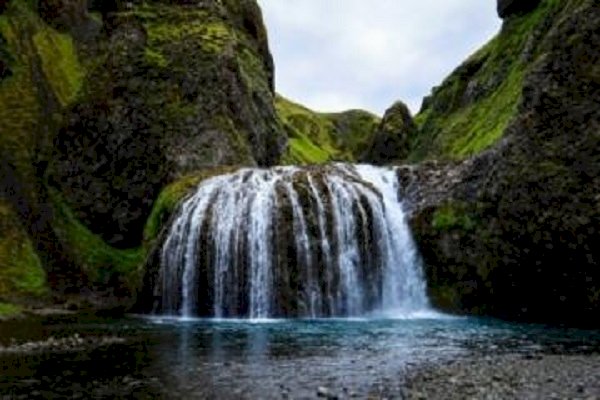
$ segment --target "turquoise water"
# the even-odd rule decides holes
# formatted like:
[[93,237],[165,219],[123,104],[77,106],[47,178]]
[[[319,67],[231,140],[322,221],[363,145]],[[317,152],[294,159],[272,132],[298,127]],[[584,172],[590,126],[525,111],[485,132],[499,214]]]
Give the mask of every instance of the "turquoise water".
[[325,387],[342,397],[356,396],[361,398],[386,393],[400,393],[405,372],[420,366],[474,355],[481,356],[504,353],[529,355],[541,353],[561,354],[568,353],[600,353],[600,332],[553,328],[536,325],[515,325],[493,320],[466,318],[445,318],[438,315],[425,315],[415,319],[276,320],[260,322],[139,318],[134,317],[116,320],[79,316],[47,318],[0,324],[0,344],[7,346],[13,341],[40,340],[50,337],[65,337],[78,333],[83,338],[108,336],[124,338],[124,342],[75,352],[13,354],[0,352],[0,398],[7,395],[16,398],[174,398],[314,398],[319,387]]

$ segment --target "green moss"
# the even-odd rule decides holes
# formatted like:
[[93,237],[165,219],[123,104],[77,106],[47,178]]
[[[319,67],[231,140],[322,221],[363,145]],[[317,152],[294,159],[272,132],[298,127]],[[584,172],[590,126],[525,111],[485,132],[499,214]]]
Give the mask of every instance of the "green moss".
[[236,54],[239,67],[242,78],[246,84],[250,89],[255,91],[257,90],[270,93],[269,80],[262,58],[253,49],[244,45]]
[[448,203],[438,208],[434,213],[432,221],[432,227],[439,231],[448,231],[456,229],[464,231],[472,231],[476,226],[475,221],[471,215],[469,215],[464,204],[454,202],[452,203]]
[[165,68],[168,64],[168,62],[164,56],[163,54],[156,50],[150,48],[146,48],[145,51],[145,58],[147,62],[151,65],[161,68]]
[[77,96],[82,86],[84,74],[82,67],[79,63],[72,39],[68,34],[60,34],[47,26],[33,36],[33,41],[41,61],[43,70],[46,78],[63,107],[68,106]]
[[160,194],[154,205],[145,227],[144,234],[144,241],[151,244],[159,235],[180,202],[196,188],[202,181],[215,176],[233,172],[239,168],[234,166],[223,166],[225,167],[209,168],[181,178],[164,188]]
[[450,159],[463,159],[487,149],[498,141],[503,135],[506,128],[517,112],[521,97],[524,77],[536,58],[544,54],[539,45],[543,39],[537,29],[541,25],[560,7],[560,2],[553,0],[546,0],[532,13],[512,18],[506,21],[501,32],[490,42],[472,56],[448,78],[433,94],[428,106],[414,119],[421,131],[411,144],[410,161],[419,161],[427,158]]
[[23,310],[20,306],[8,303],[4,303],[0,302],[0,318],[8,318],[16,316],[20,314]]
[[40,117],[40,109],[37,90],[31,75],[31,57],[35,54],[28,41],[21,39],[21,32],[30,25],[35,23],[34,17],[26,7],[17,7],[20,3],[11,2],[8,9],[0,18],[0,32],[6,40],[6,49],[14,60],[14,64],[10,66],[14,74],[0,82],[0,123],[2,134],[0,134],[0,156],[8,158],[24,180],[26,176],[33,179],[34,173],[32,166],[33,149],[35,148],[35,133],[38,129],[38,121]]
[[56,213],[54,222],[56,233],[69,251],[77,264],[82,267],[89,279],[97,283],[107,283],[112,276],[116,273],[133,285],[138,278],[145,259],[145,249],[141,247],[130,249],[117,249],[110,246],[81,223],[77,219],[58,193],[51,191]]
[[0,199],[0,299],[18,299],[26,297],[41,297],[47,294],[46,276],[35,250],[25,231],[21,227],[16,216],[9,205]]
[[[191,18],[187,9],[182,9],[178,14],[176,6],[168,9],[158,6],[154,8],[144,9],[141,11],[137,11],[135,15],[142,20],[146,28],[148,34],[149,46],[154,50],[179,42],[186,40],[196,40],[201,46],[203,50],[209,53],[218,53],[222,52],[227,44],[235,40],[235,32],[227,25],[223,21],[211,20],[209,15],[205,13],[194,13],[195,18]],[[166,18],[157,18],[162,15]]]

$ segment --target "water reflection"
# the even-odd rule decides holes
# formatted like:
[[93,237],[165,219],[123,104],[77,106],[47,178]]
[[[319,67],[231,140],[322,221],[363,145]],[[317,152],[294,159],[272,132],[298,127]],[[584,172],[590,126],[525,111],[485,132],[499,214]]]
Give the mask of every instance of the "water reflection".
[[126,344],[72,353],[56,354],[0,355],[0,395],[24,396],[36,391],[43,397],[70,397],[65,393],[82,393],[84,397],[197,398],[280,398],[286,393],[299,397],[313,397],[318,386],[337,388],[363,397],[400,384],[402,372],[426,362],[433,362],[460,357],[466,354],[533,353],[600,353],[600,332],[564,330],[535,325],[513,325],[491,320],[471,319],[373,320],[306,320],[251,323],[246,321],[174,320],[158,320],[138,319],[114,321],[74,317],[69,320],[22,321],[8,329],[10,325],[0,325],[0,343],[8,344],[14,331],[23,339],[38,339],[50,336],[67,336],[77,332],[83,336],[116,335],[127,339]]

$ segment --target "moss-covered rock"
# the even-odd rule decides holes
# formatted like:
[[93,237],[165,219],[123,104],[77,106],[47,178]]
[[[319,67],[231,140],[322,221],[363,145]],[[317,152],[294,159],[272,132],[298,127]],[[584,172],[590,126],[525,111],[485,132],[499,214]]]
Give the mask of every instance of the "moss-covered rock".
[[407,106],[403,103],[399,101],[387,110],[368,147],[368,149],[362,157],[365,161],[380,164],[405,159],[408,155],[410,142],[418,132],[417,127]]
[[29,301],[39,300],[50,293],[46,280],[46,274],[36,250],[27,233],[20,224],[18,217],[8,202],[0,199],[0,301],[21,301],[25,299]]
[[277,96],[276,101],[277,112],[283,123],[289,139],[289,146],[282,159],[283,164],[295,165],[320,164],[331,161],[355,161],[359,159],[372,139],[376,127],[380,121],[377,116],[362,110],[354,110],[338,113],[319,113],[286,99],[281,96]]
[[99,50],[83,90],[83,100],[71,109],[65,127],[55,140],[55,152],[51,164],[53,181],[60,190],[70,194],[65,199],[78,218],[109,243],[121,247],[130,247],[140,243],[146,219],[159,192],[168,182],[201,168],[223,165],[270,165],[278,160],[285,144],[285,135],[274,110],[272,92],[272,65],[259,9],[253,1],[238,3],[209,1],[196,4],[161,2],[135,2],[107,15],[105,44]]
[[0,17],[0,34],[4,39],[3,50],[10,62],[11,75],[0,81],[0,200],[10,206],[25,235],[30,238],[33,250],[46,271],[49,287],[62,289],[76,285],[79,279],[78,268],[71,264],[62,252],[62,246],[52,227],[53,211],[45,183],[46,168],[48,164],[53,134],[60,124],[60,115],[66,104],[76,98],[81,79],[81,64],[77,62],[73,41],[66,35],[47,25],[38,15],[34,2],[14,0],[10,2]]
[[546,56],[547,38],[553,28],[560,20],[560,15],[565,15],[567,2],[552,0],[544,0],[533,12],[514,16],[506,20],[499,34],[458,68],[438,87],[434,88],[432,94],[424,100],[422,109],[416,117],[419,132],[411,141],[408,159],[412,161],[420,161],[424,159],[453,160],[461,160],[487,149],[497,143],[503,136],[509,123],[517,116],[523,90],[524,78],[536,61]]
[[[0,18],[0,202],[10,208],[23,236],[23,251],[17,254],[0,245],[0,287],[11,280],[2,274],[30,276],[28,267],[36,262],[44,268],[49,286],[59,298],[62,293],[91,293],[96,298],[128,299],[138,284],[138,268],[146,258],[146,247],[142,244],[144,226],[164,185],[205,166],[272,164],[279,160],[287,140],[273,106],[273,67],[260,11],[255,1],[134,1],[14,0],[2,3]],[[11,267],[18,262],[23,271]]]
[[[600,309],[600,254],[596,243],[600,243],[600,154],[597,150],[600,142],[600,82],[593,66],[600,62],[600,52],[594,44],[599,41],[600,10],[593,1],[572,0],[558,3],[546,0],[533,14],[546,21],[544,30],[534,29],[529,41],[541,38],[537,46],[544,56],[533,57],[527,67],[519,92],[520,101],[508,126],[502,130],[503,140],[488,150],[443,173],[457,173],[456,184],[443,196],[416,211],[412,219],[414,233],[424,258],[432,297],[437,305],[452,311],[492,315],[512,319],[545,321],[597,326]],[[504,23],[509,25],[524,17],[512,17]],[[430,183],[422,181],[424,188]]]
[[186,196],[190,195],[194,190],[202,181],[215,176],[233,172],[239,168],[234,166],[219,167],[203,169],[183,177],[166,186],[161,192],[154,204],[151,214],[147,221],[144,232],[144,240],[147,246],[151,246],[165,227],[178,206]]

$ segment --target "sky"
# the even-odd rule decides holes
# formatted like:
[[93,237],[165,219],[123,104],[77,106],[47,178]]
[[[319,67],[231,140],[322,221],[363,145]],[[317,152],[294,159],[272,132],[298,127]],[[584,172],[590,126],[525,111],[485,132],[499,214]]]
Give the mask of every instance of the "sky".
[[496,13],[496,1],[484,0],[259,0],[268,30],[270,45],[276,65],[276,88],[280,94],[316,110],[331,112],[357,108],[368,110],[380,115],[397,100],[403,100],[415,114],[419,109],[423,98],[465,59],[498,32],[501,22]]

